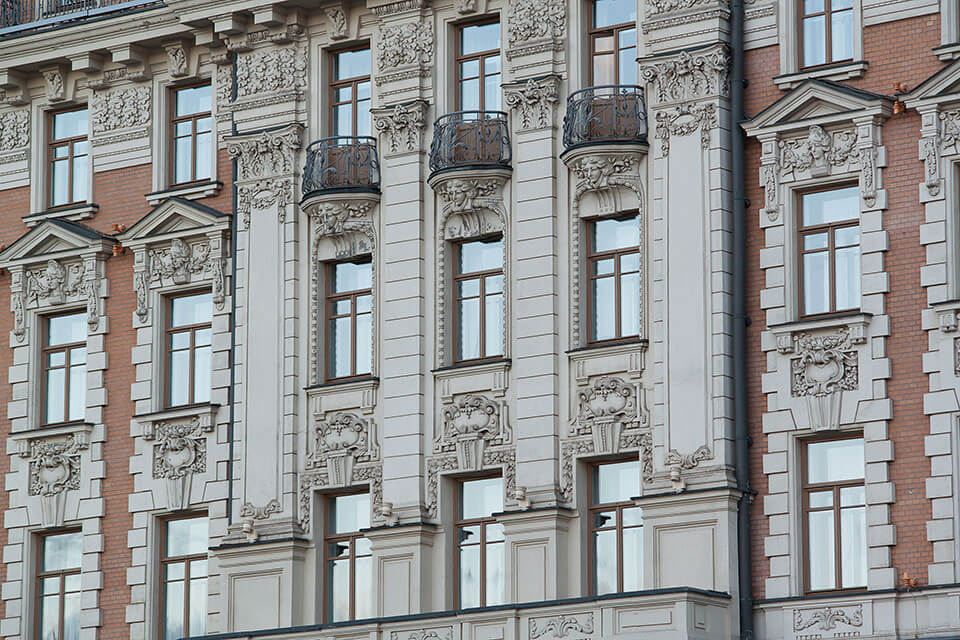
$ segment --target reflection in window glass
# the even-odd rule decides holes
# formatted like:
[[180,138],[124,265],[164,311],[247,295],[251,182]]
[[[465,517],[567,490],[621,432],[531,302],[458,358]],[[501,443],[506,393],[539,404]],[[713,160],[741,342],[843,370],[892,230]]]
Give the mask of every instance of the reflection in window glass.
[[457,362],[502,356],[504,347],[503,340],[504,316],[503,247],[502,238],[492,240],[463,242],[458,245],[457,265],[454,281],[457,334]]
[[598,464],[593,467],[592,493],[589,520],[593,574],[592,579],[593,595],[639,590],[643,588],[642,562],[643,558],[642,530],[643,522],[641,509],[634,504],[632,498],[640,494],[640,461],[632,460],[624,462]]
[[46,535],[40,538],[41,553],[37,576],[37,595],[36,604],[38,615],[38,636],[44,640],[78,640],[79,634],[82,540],[82,533],[78,531],[66,533]]
[[587,262],[589,321],[588,341],[594,343],[637,336],[641,333],[640,312],[642,302],[640,297],[641,273],[638,220],[636,215],[622,218],[602,218],[589,223],[589,242]]
[[328,353],[327,379],[346,378],[370,374],[372,369],[372,264],[368,258],[358,262],[344,262],[332,263],[328,270],[330,281],[327,299]]
[[503,510],[503,482],[501,477],[472,480],[465,480],[460,483],[458,512],[459,516],[456,524],[457,546],[458,590],[460,608],[467,608],[498,605],[505,602],[505,543],[503,526],[492,515]]
[[86,402],[86,341],[87,325],[85,312],[65,315],[53,316],[45,318],[46,340],[41,356],[43,395],[43,424],[54,424],[81,421],[85,418]]
[[203,635],[206,630],[208,579],[207,551],[209,533],[207,516],[168,520],[164,525],[164,545],[161,558],[161,576],[162,598],[161,618],[162,636],[164,640],[176,640],[181,637]]
[[212,151],[212,88],[210,83],[197,86],[173,89],[173,117],[171,122],[172,138],[172,184],[176,185],[211,179],[213,162]]
[[199,294],[180,296],[170,299],[169,314],[169,323],[167,331],[168,352],[167,365],[168,406],[172,407],[210,401],[211,383],[212,336],[212,293],[206,292]]
[[860,265],[859,190],[856,186],[802,194],[801,199],[801,217],[800,242],[802,293],[802,314],[809,316],[858,309],[860,305]]
[[457,71],[457,109],[462,110],[475,110],[496,111],[501,109],[500,90],[501,79],[500,56],[500,22],[490,23],[465,25],[459,28],[459,41],[458,54],[455,62]]
[[327,533],[325,538],[326,558],[326,623],[368,618],[374,614],[371,607],[372,593],[372,560],[370,542],[359,532],[370,526],[370,501],[368,493],[359,493],[327,497]]
[[53,113],[50,117],[50,141],[48,147],[49,193],[48,198],[50,207],[57,207],[87,201],[89,176],[88,163],[88,143],[87,136],[88,124],[86,108]]

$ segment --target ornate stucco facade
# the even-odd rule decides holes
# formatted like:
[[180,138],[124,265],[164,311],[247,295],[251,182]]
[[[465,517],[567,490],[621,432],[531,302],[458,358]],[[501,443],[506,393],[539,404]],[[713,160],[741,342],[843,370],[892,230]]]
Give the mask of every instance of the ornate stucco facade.
[[[789,0],[647,0],[636,3],[636,78],[632,133],[605,138],[583,121],[577,92],[590,87],[591,3],[559,0],[381,0],[326,2],[172,0],[83,7],[67,17],[0,22],[0,292],[8,384],[0,392],[7,409],[0,638],[39,638],[39,568],[44,534],[80,531],[78,638],[163,639],[166,526],[184,515],[206,515],[206,597],[190,609],[204,620],[196,637],[415,640],[545,640],[871,637],[949,637],[960,632],[957,427],[960,360],[957,339],[956,157],[958,153],[957,8],[951,2],[852,0],[854,61],[809,74],[796,59],[797,9]],[[826,435],[859,435],[865,442],[867,584],[855,592],[810,594],[804,586],[804,537],[800,504],[800,443]],[[861,272],[858,312],[799,322],[796,264],[796,194],[822,183],[857,185]],[[459,25],[499,20],[502,109],[484,130],[499,136],[495,163],[462,162],[441,136],[442,118],[462,108],[456,93]],[[638,491],[626,499],[643,511],[638,584],[597,596],[592,545],[593,464],[635,461]],[[502,479],[501,511],[489,515],[504,532],[503,605],[462,609],[457,597],[458,482],[495,475]],[[370,137],[360,145],[369,188],[326,184],[312,163],[334,158],[311,144],[331,136],[333,54],[366,44],[370,51]],[[593,344],[588,225],[627,215],[637,236],[636,335]],[[331,495],[369,494],[370,618],[328,624],[327,561]],[[503,353],[471,363],[457,362],[456,246],[499,237],[503,312],[494,319]],[[329,264],[362,259],[369,261],[370,371],[330,382]],[[85,366],[83,418],[47,426],[41,401],[48,318],[71,310],[83,314]],[[169,406],[171,298],[209,292],[209,384],[200,400]],[[210,84],[210,153],[203,180],[174,180],[174,90]],[[66,206],[50,206],[52,114],[85,106],[89,114],[83,195]],[[897,33],[911,41],[900,55],[884,49]],[[743,135],[748,157],[739,167],[733,143]],[[750,81],[735,86],[738,60]],[[736,372],[745,386],[738,407]]]

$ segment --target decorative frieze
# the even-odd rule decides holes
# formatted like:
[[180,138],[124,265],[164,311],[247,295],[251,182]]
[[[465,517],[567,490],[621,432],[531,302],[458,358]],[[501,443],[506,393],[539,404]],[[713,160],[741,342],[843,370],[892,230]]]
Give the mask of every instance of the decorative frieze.
[[394,25],[380,25],[379,37],[377,41],[378,59],[378,71],[383,72],[391,71],[401,67],[418,65],[422,67],[431,64],[433,59],[434,35],[432,23],[428,21],[420,21]]
[[513,0],[509,3],[508,14],[508,40],[511,47],[545,39],[552,40],[562,40],[566,33],[566,3],[561,0]]
[[302,125],[294,124],[278,130],[264,131],[249,136],[233,136],[228,139],[227,150],[230,157],[237,160],[237,181],[242,182],[271,177],[277,177],[292,174],[294,170],[294,163],[302,142]]
[[560,76],[550,75],[545,77],[530,79],[524,82],[504,86],[503,100],[505,105],[517,112],[520,124],[520,130],[528,130],[541,129],[552,127],[554,123],[553,111],[555,106],[559,101],[559,91],[561,80]]
[[387,148],[390,153],[415,152],[421,150],[422,133],[426,125],[427,103],[421,100],[410,102],[374,112],[374,128],[385,137],[387,142]]
[[[148,254],[150,279],[161,284],[165,279],[177,285],[188,284],[196,276],[210,278],[212,285],[212,300],[217,309],[222,309],[225,297],[223,263],[221,258],[213,256],[211,252],[212,245],[209,239],[189,244],[180,238],[174,238],[169,247],[150,250]],[[138,288],[138,300],[142,296]],[[138,306],[138,314],[141,312]]]
[[728,50],[723,46],[704,52],[691,53],[684,50],[674,58],[665,60],[655,60],[643,66],[641,70],[642,78],[652,90],[646,95],[656,104],[680,103],[703,98],[728,96],[730,89],[729,77],[730,57]]
[[[849,628],[858,629],[863,626],[863,604],[858,604],[850,606],[830,606],[813,609],[793,609],[792,628],[795,633],[804,632],[809,634],[820,631],[825,632],[833,632],[840,629],[853,636],[859,634],[855,631],[850,631]],[[833,637],[848,637],[844,636],[833,633]]]
[[149,126],[151,118],[151,89],[147,86],[136,86],[106,91],[93,91],[91,105],[91,125],[94,135],[100,135],[118,130]]
[[[696,8],[706,5],[714,5],[718,4],[718,0],[646,0],[646,7],[645,14],[647,18],[659,16],[663,14]],[[721,0],[719,4],[726,6],[728,4],[728,0]]]
[[[21,109],[0,114],[0,153],[8,152],[27,147],[30,141],[29,126],[29,110]],[[4,158],[0,156],[0,163],[4,162]]]
[[407,632],[391,631],[391,640],[452,640],[452,627],[442,627],[426,629],[421,629]]
[[703,103],[683,104],[675,109],[658,111],[656,115],[656,137],[661,143],[661,152],[664,157],[668,156],[670,151],[670,136],[688,136],[700,129],[701,137],[701,147],[705,150],[709,148],[711,131],[718,126],[717,108],[715,103]]
[[236,62],[236,93],[238,99],[267,93],[300,92],[306,88],[308,59],[306,49],[297,45],[284,48],[272,47],[238,55]]
[[531,617],[528,622],[529,640],[552,639],[557,640],[566,638],[577,639],[592,635],[594,631],[594,620],[592,611],[587,613],[536,618]]
[[780,171],[783,176],[809,171],[812,176],[821,177],[829,174],[832,167],[844,167],[852,164],[858,165],[860,158],[858,153],[856,132],[852,129],[829,133],[818,125],[812,125],[805,137],[781,141],[779,145],[780,153]]
[[88,326],[94,331],[99,324],[100,316],[100,278],[96,262],[91,260],[84,260],[68,263],[50,259],[42,267],[23,270],[22,285],[18,290],[12,291],[12,309],[14,313],[14,334],[21,340],[25,332],[25,309],[62,305],[69,302],[84,301],[86,305]]

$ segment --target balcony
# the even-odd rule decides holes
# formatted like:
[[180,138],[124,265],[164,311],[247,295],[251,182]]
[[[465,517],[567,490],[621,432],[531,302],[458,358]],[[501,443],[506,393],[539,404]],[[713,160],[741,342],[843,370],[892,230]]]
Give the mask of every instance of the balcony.
[[306,161],[302,182],[302,195],[304,200],[317,195],[332,193],[355,192],[378,193],[380,184],[380,168],[375,139],[370,137],[336,136],[321,139],[310,144],[306,151]]
[[164,5],[160,0],[0,0],[0,38],[13,35],[23,31],[61,26],[65,23],[78,22],[107,14],[137,11],[147,7]]
[[432,174],[461,169],[509,169],[511,164],[511,149],[507,114],[499,111],[460,111],[444,115],[437,119],[434,125],[434,135],[430,151],[430,167]]
[[591,87],[575,92],[568,97],[563,132],[563,142],[567,150],[585,145],[602,144],[646,144],[648,129],[644,93],[642,87],[630,85],[606,85]]

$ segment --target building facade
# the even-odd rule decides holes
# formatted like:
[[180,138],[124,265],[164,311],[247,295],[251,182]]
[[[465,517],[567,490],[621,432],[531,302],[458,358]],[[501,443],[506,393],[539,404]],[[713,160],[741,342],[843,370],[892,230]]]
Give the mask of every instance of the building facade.
[[957,192],[960,11],[947,0],[378,0],[329,2],[213,0],[43,2],[2,0],[0,10],[0,291],[7,371],[2,546],[0,638],[301,638],[409,640],[596,640],[603,638],[946,638],[960,634],[958,491]]

